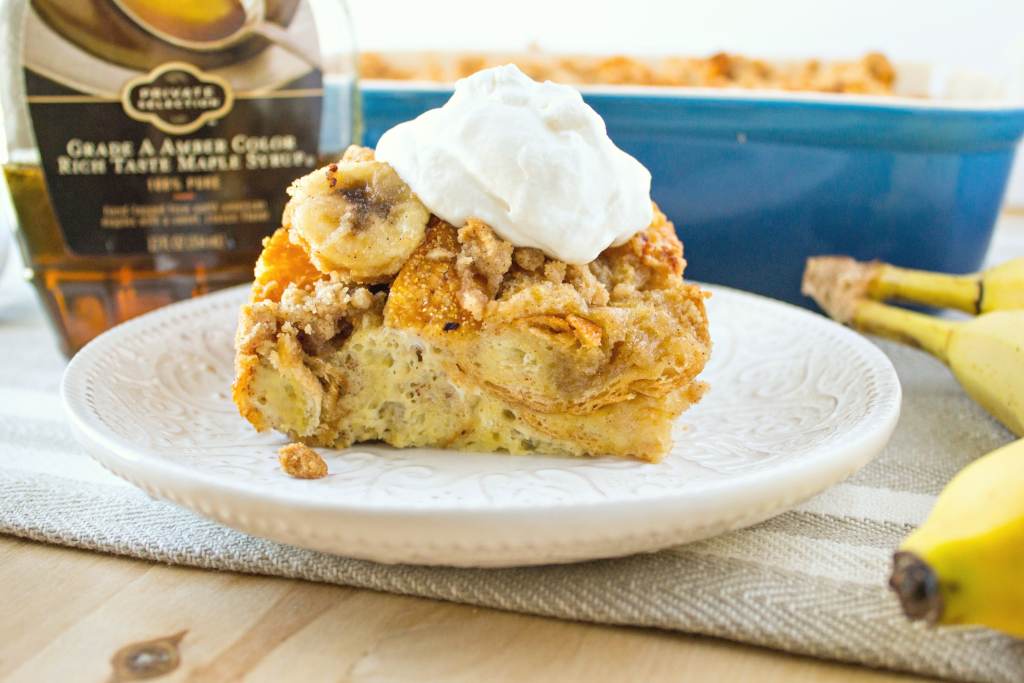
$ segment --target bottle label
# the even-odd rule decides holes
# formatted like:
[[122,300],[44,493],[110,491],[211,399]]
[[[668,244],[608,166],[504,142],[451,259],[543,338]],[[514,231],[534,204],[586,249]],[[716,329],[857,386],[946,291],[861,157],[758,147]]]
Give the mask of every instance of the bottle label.
[[26,92],[42,168],[53,207],[69,250],[82,255],[158,254],[234,250],[258,251],[262,238],[278,227],[289,182],[319,165],[323,86],[316,32],[308,0],[179,0],[173,4],[162,0],[34,0],[26,15],[23,56]]

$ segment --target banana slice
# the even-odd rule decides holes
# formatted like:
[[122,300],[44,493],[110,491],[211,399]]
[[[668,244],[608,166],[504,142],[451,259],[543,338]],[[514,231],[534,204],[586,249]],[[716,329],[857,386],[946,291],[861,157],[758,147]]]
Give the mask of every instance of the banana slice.
[[388,281],[397,272],[423,239],[430,213],[388,164],[347,154],[342,161],[311,173],[295,181],[288,190],[291,199],[284,210],[284,225],[290,228],[291,237],[305,248],[317,270],[326,273],[338,273],[346,280],[363,283]]

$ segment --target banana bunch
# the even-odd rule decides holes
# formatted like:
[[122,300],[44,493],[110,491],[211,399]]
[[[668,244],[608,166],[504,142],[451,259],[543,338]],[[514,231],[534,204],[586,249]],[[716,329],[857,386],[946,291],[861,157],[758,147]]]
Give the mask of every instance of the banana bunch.
[[[1024,259],[1017,259],[980,274],[957,276],[904,269],[881,263],[861,263],[848,258],[831,256],[808,259],[802,289],[805,295],[811,296],[832,318],[859,330],[912,345],[929,352],[947,364],[966,392],[1016,435],[1024,437]],[[940,318],[881,303],[875,299],[890,298],[977,313],[977,317],[962,321]]]
[[[813,297],[830,316],[857,329],[922,348],[947,364],[966,392],[1016,435],[1024,437],[1024,259],[1018,259],[978,274],[959,276],[904,269],[881,263],[861,263],[842,257],[810,258],[804,275],[803,292]],[[1024,639],[1024,438],[978,459],[950,481],[924,524],[903,541],[895,556],[890,583],[908,617],[936,624],[982,624]],[[962,322],[939,318],[880,303],[889,298],[964,311],[977,316]]]

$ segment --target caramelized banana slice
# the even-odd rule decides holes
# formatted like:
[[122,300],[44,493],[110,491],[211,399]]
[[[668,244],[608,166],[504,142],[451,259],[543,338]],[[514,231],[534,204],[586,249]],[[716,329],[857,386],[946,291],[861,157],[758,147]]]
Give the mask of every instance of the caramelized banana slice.
[[290,228],[291,239],[304,246],[317,270],[326,273],[336,272],[348,281],[367,283],[387,281],[397,272],[423,239],[429,212],[390,166],[382,162],[347,154],[342,161],[311,173],[295,181],[288,190],[291,199],[284,210],[284,224]]

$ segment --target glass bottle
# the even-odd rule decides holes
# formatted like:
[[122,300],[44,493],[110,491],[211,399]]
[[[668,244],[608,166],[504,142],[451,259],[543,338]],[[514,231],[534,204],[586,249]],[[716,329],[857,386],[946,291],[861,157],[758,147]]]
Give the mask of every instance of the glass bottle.
[[0,105],[4,118],[0,160],[7,189],[5,209],[16,230],[26,269],[54,325],[63,351],[69,356],[104,329],[158,306],[250,280],[263,237],[278,227],[289,181],[339,156],[355,136],[355,53],[347,8],[343,0],[0,0]]

